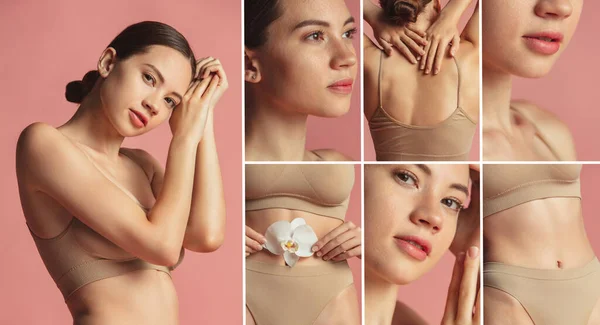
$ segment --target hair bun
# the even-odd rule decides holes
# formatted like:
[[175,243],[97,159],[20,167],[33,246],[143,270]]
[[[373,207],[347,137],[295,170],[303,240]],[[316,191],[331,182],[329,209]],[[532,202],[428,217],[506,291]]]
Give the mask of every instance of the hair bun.
[[67,84],[66,89],[65,96],[67,101],[75,103],[82,103],[83,99],[93,88],[96,82],[100,75],[97,70],[92,70],[85,74],[81,81],[73,81]]
[[392,23],[400,25],[404,24],[408,22],[416,22],[419,5],[418,0],[382,0],[380,2],[384,11],[385,15]]

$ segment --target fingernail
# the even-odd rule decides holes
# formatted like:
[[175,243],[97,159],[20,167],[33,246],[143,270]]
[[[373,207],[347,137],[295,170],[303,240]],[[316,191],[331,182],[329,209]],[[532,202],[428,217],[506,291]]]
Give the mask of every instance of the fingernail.
[[322,254],[321,252],[317,252],[316,254],[319,258],[320,256],[321,258]]
[[324,256],[323,259],[325,261],[327,261],[329,258],[330,257]]
[[311,250],[314,252],[318,251],[319,247],[318,249],[318,246],[313,246]]
[[470,258],[474,258],[478,257],[479,253],[479,248],[475,246],[471,246],[468,251],[468,255]]
[[434,74],[438,74],[439,72],[439,68],[437,68],[434,70]]
[[457,259],[459,262],[463,261],[465,256],[465,252],[460,252],[457,257]]

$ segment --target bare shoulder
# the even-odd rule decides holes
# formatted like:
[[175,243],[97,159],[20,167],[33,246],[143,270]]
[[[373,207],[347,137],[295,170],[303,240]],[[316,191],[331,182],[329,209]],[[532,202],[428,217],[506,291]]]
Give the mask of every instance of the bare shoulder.
[[574,141],[570,130],[567,125],[554,114],[549,111],[542,108],[533,103],[523,100],[514,100],[510,104],[530,121],[535,124],[535,126],[544,136],[552,147],[555,148],[560,157],[561,160],[576,160],[575,147]]
[[354,161],[354,159],[343,154],[333,149],[321,149],[317,150],[313,150],[312,153],[313,153],[322,159],[326,161]]
[[376,71],[373,69],[377,69],[379,64],[379,57],[381,54],[382,50],[378,47],[374,41],[365,34],[363,34],[364,60],[364,69],[367,71]]
[[[43,155],[48,154],[67,145],[67,138],[55,128],[47,123],[37,122],[26,127],[21,133],[18,139],[16,150],[17,160],[30,158],[33,155]],[[33,167],[29,164],[32,160],[27,160],[27,164],[17,164],[17,168],[22,167]]]

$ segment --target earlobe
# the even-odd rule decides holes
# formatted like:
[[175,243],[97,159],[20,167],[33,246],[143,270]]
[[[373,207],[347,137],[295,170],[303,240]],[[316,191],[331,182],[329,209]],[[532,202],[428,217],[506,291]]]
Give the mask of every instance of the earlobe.
[[244,54],[245,66],[245,70],[244,77],[246,82],[257,83],[261,81],[261,76],[258,59],[255,51],[250,50],[246,48]]
[[103,52],[99,59],[97,68],[99,73],[101,77],[106,78],[112,70],[116,61],[116,50],[111,47],[107,47]]

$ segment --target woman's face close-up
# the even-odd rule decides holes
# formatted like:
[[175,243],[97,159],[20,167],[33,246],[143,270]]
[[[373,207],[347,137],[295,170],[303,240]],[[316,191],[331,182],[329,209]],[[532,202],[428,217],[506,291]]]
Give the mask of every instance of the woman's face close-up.
[[554,64],[571,40],[579,20],[584,0],[486,0],[482,7],[482,17],[483,63],[486,68],[522,77],[533,78],[541,77],[549,73]]
[[178,51],[167,46],[149,46],[145,52],[134,55],[124,60],[117,59],[107,68],[100,59],[99,70],[103,79],[100,90],[100,98],[106,115],[119,134],[125,137],[141,135],[153,129],[169,118],[172,111],[181,101],[190,84],[192,72],[189,60]]
[[356,31],[356,24],[343,0],[306,0],[302,1],[279,1],[281,16],[267,27],[267,41],[256,51],[261,77],[261,96],[265,96],[275,106],[295,112],[325,117],[336,117],[347,113],[350,106],[351,94],[357,70],[357,59],[352,40]]
[[440,259],[448,249],[454,237],[461,207],[467,201],[468,193],[469,167],[463,164],[443,165],[389,165],[365,165],[364,193],[365,197],[365,265],[368,269],[386,282],[401,285],[410,283],[428,272]]

